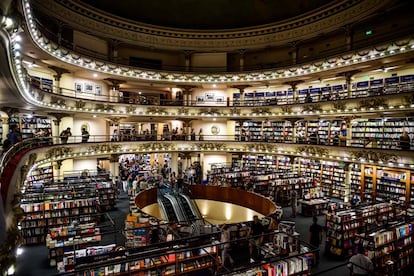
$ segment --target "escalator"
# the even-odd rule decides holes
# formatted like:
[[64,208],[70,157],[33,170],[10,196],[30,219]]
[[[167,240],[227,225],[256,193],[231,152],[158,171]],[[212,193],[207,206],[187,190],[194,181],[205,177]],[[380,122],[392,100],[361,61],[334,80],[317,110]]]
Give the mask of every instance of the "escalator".
[[182,194],[177,194],[179,195],[176,195],[177,200],[179,203],[184,213],[188,220],[188,222],[192,223],[199,219],[198,213],[195,210],[190,198],[186,195]]
[[159,193],[158,198],[158,203],[165,218],[167,220],[170,222],[178,222],[178,219],[175,212],[171,201],[163,195]]
[[166,189],[159,189],[158,198],[158,203],[160,207],[162,213],[166,220],[170,222],[176,222],[188,224],[200,223],[201,217],[199,212],[196,206],[188,196],[184,194],[175,193],[170,190]]
[[168,194],[164,194],[164,198],[165,198],[170,201],[172,209],[174,212],[176,216],[177,220],[177,222],[182,223],[187,223],[188,221],[188,219],[185,212],[184,212],[180,203],[175,195],[170,193],[166,193]]

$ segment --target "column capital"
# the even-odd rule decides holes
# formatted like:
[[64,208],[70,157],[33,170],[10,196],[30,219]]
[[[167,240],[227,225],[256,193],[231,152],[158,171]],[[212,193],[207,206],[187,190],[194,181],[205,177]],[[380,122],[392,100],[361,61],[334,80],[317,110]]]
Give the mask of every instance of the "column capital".
[[106,78],[103,80],[109,82],[109,86],[110,85],[113,87],[117,87],[119,89],[120,84],[122,84],[126,82],[125,80],[121,80],[112,78]]
[[244,90],[249,87],[251,87],[251,85],[234,85],[230,87],[233,88],[240,90],[239,91],[241,92],[239,93],[244,93]]
[[183,50],[184,55],[185,57],[189,57],[196,51],[192,50]]
[[109,158],[110,163],[118,163],[119,161],[120,154],[111,154]]
[[301,43],[301,42],[300,40],[296,40],[294,41],[288,42],[288,44],[291,48],[296,49],[298,48]]
[[67,69],[55,66],[48,66],[48,68],[52,70],[57,74],[53,75],[55,81],[59,81],[62,75],[66,73],[70,73],[71,72],[67,70]]
[[177,85],[176,87],[182,90],[184,91],[182,92],[190,92],[195,88],[197,88],[197,86],[191,85]]
[[339,76],[346,77],[344,78],[348,81],[350,81],[352,76],[356,74],[361,72],[361,70],[351,70],[349,71],[348,71],[337,74],[337,76]]
[[296,86],[299,84],[305,82],[302,80],[297,80],[293,81],[289,81],[284,83],[284,84],[289,85],[292,87],[292,90],[296,90]]
[[1,111],[5,112],[8,116],[8,117],[12,117],[14,115],[19,113],[19,109],[12,107],[3,107],[2,106]]
[[72,116],[70,114],[62,113],[55,113],[51,112],[53,113],[46,113],[50,116],[52,116],[56,118],[56,120],[52,120],[56,123],[54,124],[57,125],[62,121],[60,120],[64,117],[68,117]]

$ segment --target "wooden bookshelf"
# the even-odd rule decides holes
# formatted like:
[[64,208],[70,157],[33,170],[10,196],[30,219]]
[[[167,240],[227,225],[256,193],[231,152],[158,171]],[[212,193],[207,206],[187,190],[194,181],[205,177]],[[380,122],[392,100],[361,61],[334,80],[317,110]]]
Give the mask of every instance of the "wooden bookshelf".
[[326,226],[327,230],[325,250],[329,254],[344,258],[352,256],[354,252],[356,238],[361,234],[374,227],[378,220],[385,222],[392,220],[396,217],[396,207],[388,203],[380,203],[373,205],[367,206],[340,211],[333,213],[328,213],[326,216]]

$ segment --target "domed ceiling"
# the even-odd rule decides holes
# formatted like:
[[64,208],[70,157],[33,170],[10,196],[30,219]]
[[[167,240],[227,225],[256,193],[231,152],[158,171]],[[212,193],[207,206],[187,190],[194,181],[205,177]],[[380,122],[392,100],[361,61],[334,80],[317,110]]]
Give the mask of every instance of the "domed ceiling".
[[304,14],[313,12],[334,3],[343,2],[338,0],[225,0],[138,0],[121,0],[117,1],[109,0],[79,0],[79,1],[101,11],[134,21],[143,23],[165,27],[206,30],[244,28],[273,23],[294,18]]

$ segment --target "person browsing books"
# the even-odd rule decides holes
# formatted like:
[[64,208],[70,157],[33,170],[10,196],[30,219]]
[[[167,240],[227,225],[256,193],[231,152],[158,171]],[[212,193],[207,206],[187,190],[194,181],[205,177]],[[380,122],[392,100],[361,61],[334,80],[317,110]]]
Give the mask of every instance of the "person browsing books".
[[358,250],[357,254],[351,257],[347,266],[350,270],[353,276],[358,276],[369,275],[374,269],[372,261],[368,257],[364,255],[364,251],[365,251],[362,244],[358,244],[357,250]]

